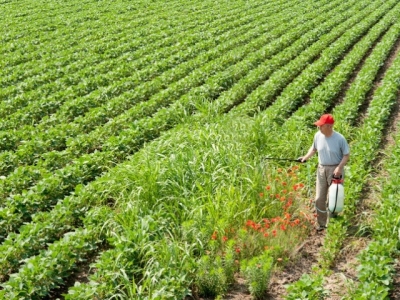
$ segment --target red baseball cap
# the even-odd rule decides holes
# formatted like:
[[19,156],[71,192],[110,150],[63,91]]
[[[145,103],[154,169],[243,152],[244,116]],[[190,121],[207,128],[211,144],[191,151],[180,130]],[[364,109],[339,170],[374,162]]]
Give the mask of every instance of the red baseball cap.
[[325,124],[334,124],[334,119],[332,115],[330,114],[325,114],[323,115],[322,115],[318,121],[314,123],[317,126],[321,126]]

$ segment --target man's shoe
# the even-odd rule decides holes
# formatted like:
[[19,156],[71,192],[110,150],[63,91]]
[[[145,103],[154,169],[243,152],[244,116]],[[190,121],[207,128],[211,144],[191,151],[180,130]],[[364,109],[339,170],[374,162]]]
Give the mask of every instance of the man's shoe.
[[318,232],[325,230],[327,227],[323,225],[319,225],[316,229],[317,233]]

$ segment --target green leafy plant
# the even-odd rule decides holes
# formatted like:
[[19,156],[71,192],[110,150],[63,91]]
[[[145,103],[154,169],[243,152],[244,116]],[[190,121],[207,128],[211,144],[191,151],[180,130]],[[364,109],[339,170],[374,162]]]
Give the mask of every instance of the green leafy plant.
[[224,294],[227,290],[228,285],[228,281],[223,265],[222,259],[218,256],[214,258],[210,256],[206,255],[200,258],[198,265],[198,272],[196,280],[196,284],[200,295],[209,297],[220,296]]
[[323,276],[320,274],[312,276],[308,274],[304,274],[297,282],[289,286],[287,290],[289,294],[284,298],[287,300],[307,300],[311,299],[316,300],[320,300],[325,299],[325,296],[327,296],[327,292],[322,287],[323,280]]
[[264,253],[258,256],[256,256],[250,259],[246,259],[241,262],[241,271],[246,281],[246,283],[251,294],[255,299],[261,299],[267,290],[269,283],[270,276],[274,261],[269,252],[270,251],[264,251]]

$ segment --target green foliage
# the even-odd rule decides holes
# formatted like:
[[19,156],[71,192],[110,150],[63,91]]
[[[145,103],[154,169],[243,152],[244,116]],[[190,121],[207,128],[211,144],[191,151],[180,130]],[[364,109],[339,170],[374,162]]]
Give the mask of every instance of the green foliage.
[[311,299],[320,300],[324,299],[329,294],[322,288],[323,278],[324,278],[322,274],[311,276],[305,273],[298,281],[290,285],[287,290],[288,294],[285,298],[287,300],[307,300]]
[[242,260],[240,266],[240,271],[243,275],[249,290],[252,296],[256,299],[262,299],[266,292],[269,284],[269,280],[274,261],[269,252],[265,251],[261,255],[248,259]]
[[321,248],[321,253],[320,264],[323,268],[328,269],[333,265],[336,258],[342,246],[342,242],[346,236],[347,227],[347,223],[343,222],[342,217],[339,217],[335,220],[331,220],[329,223],[329,229],[324,240],[324,246],[322,250]]
[[[388,30],[399,10],[389,10],[397,1],[378,2],[366,1],[137,1],[134,6],[128,1],[113,1],[101,6],[95,1],[84,1],[77,10],[73,0],[66,6],[44,1],[40,7],[28,1],[18,2],[3,0],[1,30],[3,60],[0,69],[0,140],[1,201],[0,218],[0,280],[4,281],[0,294],[4,299],[49,297],[50,291],[61,286],[81,262],[98,254],[88,283],[75,283],[65,299],[181,299],[190,294],[189,285],[198,283],[204,294],[222,296],[233,281],[241,258],[243,271],[255,298],[265,292],[273,257],[284,257],[297,235],[287,232],[286,225],[296,225],[294,212],[299,206],[287,208],[288,217],[275,223],[282,226],[279,239],[265,239],[275,228],[263,231],[246,231],[242,227],[245,222],[281,215],[287,203],[275,198],[284,188],[276,182],[270,186],[275,196],[265,195],[266,182],[275,178],[277,165],[265,163],[261,158],[267,154],[295,157],[309,144],[312,133],[309,126],[319,113],[329,109],[365,53],[386,30],[391,35],[378,59],[372,52],[370,65],[380,66],[398,35],[397,28]],[[370,162],[376,157],[376,150],[398,88],[398,75],[396,79],[377,92],[382,101],[373,102],[366,128],[351,136],[356,142],[354,164],[349,176],[356,184],[348,198],[347,215],[354,211],[355,203]],[[383,272],[374,274],[367,263],[361,270],[363,280],[375,280],[369,284],[383,295],[390,280],[390,253],[375,253]],[[346,227],[332,224],[329,229],[330,239],[322,256],[328,268],[339,248]],[[391,238],[399,231],[383,219],[376,223],[375,234]],[[299,293],[318,291],[319,281],[310,277]],[[355,97],[361,99],[372,84],[357,81]],[[342,115],[353,122],[357,117],[358,101]],[[261,255],[268,240],[275,247],[268,258]],[[388,219],[396,218],[397,211],[386,211],[382,214]],[[374,78],[378,67],[359,77]],[[331,70],[340,59],[341,65]],[[199,275],[195,272],[198,259]]]
[[223,296],[227,290],[229,285],[227,275],[224,269],[223,260],[220,256],[214,257],[206,255],[200,258],[198,265],[196,280],[196,284],[200,296],[210,297]]

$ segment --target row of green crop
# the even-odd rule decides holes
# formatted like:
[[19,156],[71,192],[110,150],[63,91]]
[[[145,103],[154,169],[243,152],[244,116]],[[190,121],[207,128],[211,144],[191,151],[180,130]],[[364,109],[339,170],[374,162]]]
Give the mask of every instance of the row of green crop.
[[[50,56],[49,61],[53,64],[49,66],[46,61],[42,61],[41,66],[34,65],[32,66],[28,65],[24,66],[24,72],[39,67],[44,69],[38,71],[47,75],[50,69],[60,73],[53,80],[64,76],[74,70],[75,72],[86,68],[92,63],[97,63],[99,70],[107,71],[103,62],[111,59],[115,59],[128,52],[136,51],[145,46],[156,44],[153,46],[162,45],[167,45],[173,43],[177,43],[177,39],[169,34],[173,34],[172,33],[181,35],[182,31],[187,31],[186,38],[190,35],[194,28],[209,28],[210,23],[215,23],[216,19],[222,21],[225,19],[231,19],[230,15],[217,18],[212,12],[200,16],[206,21],[203,25],[199,20],[199,16],[193,20],[193,16],[180,16],[179,21],[179,25],[171,26],[165,22],[152,29],[147,25],[152,20],[141,21],[137,23],[128,22],[122,23],[123,27],[119,26],[106,27],[109,31],[106,33],[101,33],[102,37],[94,37],[94,41],[81,41],[78,49],[73,48],[63,51],[56,52],[60,57],[56,59]],[[237,14],[244,11],[242,5],[240,11],[236,6],[226,11],[231,13],[233,18]],[[24,79],[23,74],[10,75],[17,78],[19,82]],[[71,63],[77,60],[81,60],[81,69]],[[249,6],[247,9],[253,12],[257,11],[257,6],[253,7]],[[263,6],[265,10],[269,11],[272,9],[268,6]],[[127,32],[131,27],[135,28],[134,32]],[[118,33],[113,32],[112,28],[118,28]],[[39,83],[43,81],[35,76]],[[80,52],[87,56],[82,58]],[[24,86],[24,93],[28,91]],[[285,3],[280,1],[281,4]]]
[[[99,42],[104,42],[103,49],[107,49],[107,44],[113,45],[111,43],[120,37],[122,41],[127,40],[124,36],[129,32],[134,37],[140,38],[144,34],[140,29],[135,33],[132,29],[146,26],[149,32],[157,31],[154,15],[147,10],[142,13],[138,14],[136,20],[118,20],[118,16],[115,12],[107,10],[103,12],[103,22],[99,23],[98,20],[90,20],[90,18],[83,20],[87,14],[86,10],[75,14],[76,17],[68,18],[64,24],[57,26],[53,19],[52,27],[57,27],[57,30],[46,31],[44,27],[37,29],[41,22],[31,22],[25,27],[16,27],[23,30],[23,32],[17,33],[4,45],[8,46],[4,54],[12,59],[3,62],[5,63],[3,72],[12,76],[7,78],[14,78],[15,71],[21,72],[20,68],[24,66],[30,68],[32,64],[32,60],[42,60],[44,65],[56,58],[54,66],[61,62],[61,66],[66,58],[57,54],[65,54],[65,49],[69,47],[73,50],[73,56],[67,55],[68,58],[77,59],[77,56],[82,56],[89,51],[88,47],[81,47],[87,43],[92,44],[93,40],[98,39]],[[34,35],[27,35],[21,42],[20,37],[34,30]],[[98,46],[90,50],[98,54]],[[40,36],[44,34],[50,39],[47,41]],[[55,39],[60,40],[61,44],[54,44]],[[4,35],[12,34],[12,30],[10,30]],[[99,8],[93,8],[95,11],[99,12]],[[110,24],[108,20],[116,22]],[[161,17],[167,14],[160,13]],[[57,51],[54,54],[50,49]],[[13,73],[12,66],[16,69]],[[60,11],[60,18],[63,18]],[[98,30],[93,32],[93,28]],[[105,30],[107,27],[109,31]]]
[[[78,264],[83,262],[101,246],[103,242],[105,233],[102,229],[104,222],[110,219],[109,208],[96,207],[85,220],[85,228],[76,229],[75,231],[65,234],[61,240],[50,245],[45,252],[45,254],[31,257],[25,260],[24,265],[19,271],[18,275],[11,275],[7,285],[3,285],[4,289],[0,291],[0,299],[40,299],[48,295],[49,290],[60,286],[71,273]],[[70,251],[71,248],[79,250],[75,252]]]
[[[123,33],[111,42],[94,40],[95,45],[85,44],[85,48],[93,49],[96,44],[102,45],[106,44],[113,49],[115,57],[110,57],[106,55],[86,53],[86,58],[76,57],[74,62],[70,62],[62,66],[58,65],[52,68],[44,64],[46,69],[38,72],[45,74],[42,80],[39,75],[26,79],[20,79],[21,75],[18,75],[18,80],[22,80],[22,88],[14,84],[7,89],[2,89],[2,97],[13,101],[7,101],[2,107],[2,116],[7,118],[2,123],[1,129],[13,128],[17,126],[14,121],[20,119],[24,125],[39,121],[45,115],[54,112],[57,107],[69,100],[90,94],[96,89],[107,87],[113,83],[109,88],[102,92],[105,98],[119,94],[125,85],[125,91],[137,84],[138,80],[146,80],[155,76],[164,69],[168,67],[167,63],[162,60],[166,58],[173,59],[172,63],[177,63],[186,56],[182,54],[182,50],[204,39],[202,30],[207,30],[216,40],[215,33],[224,33],[224,28],[231,29],[251,21],[258,15],[268,16],[272,11],[261,7],[251,13],[252,17],[243,13],[242,7],[232,11],[232,15],[210,21],[203,26],[196,26],[197,22],[189,17],[182,17],[180,25],[171,28],[167,25],[159,26],[155,32],[148,32],[146,37],[142,37],[141,31],[137,30],[137,36]],[[76,56],[74,49],[67,49],[65,54],[61,56],[65,61],[65,57]],[[153,66],[149,70],[136,74],[137,70],[145,66]],[[30,101],[44,96],[51,95],[42,101]],[[196,48],[186,54],[193,57],[196,53]],[[23,115],[33,109],[38,111],[33,115],[29,114]],[[49,108],[43,103],[55,102]],[[17,110],[29,103],[28,107],[18,112]],[[214,47],[217,41],[212,40],[210,45]],[[96,92],[93,96],[99,97],[102,93]],[[9,116],[10,112],[16,113]]]
[[[122,5],[125,3],[117,2],[112,5],[105,3],[100,4],[90,0],[79,2],[80,6],[77,6],[77,3],[72,1],[67,3],[49,3],[45,1],[34,2],[30,1],[20,1],[17,3],[10,1],[2,0],[4,17],[10,33],[3,37],[2,41],[7,42],[23,38],[29,36],[29,32],[25,29],[30,27],[32,23],[38,23],[38,25],[44,25],[53,21],[53,25],[66,24],[82,23],[83,20],[98,19],[101,15],[98,13],[101,12],[107,16],[107,12],[114,12],[119,14],[115,16],[119,20],[126,17],[132,12],[136,12],[138,16],[142,16],[146,14],[153,14],[162,7],[161,11],[166,10],[162,5],[166,2],[158,1],[154,1],[152,5],[147,4],[142,1],[137,1],[135,8],[131,5]],[[168,5],[172,8],[177,9],[182,6],[182,1],[168,1]],[[93,15],[88,15],[84,13],[93,8]],[[70,15],[70,19],[66,20],[64,18],[65,15]],[[77,15],[83,15],[79,18],[73,18]],[[52,34],[50,30],[48,34]]]
[[[10,54],[17,61],[8,60],[4,61],[4,71],[10,72],[12,67],[24,63],[29,63],[25,67],[30,67],[32,59],[51,60],[55,53],[43,50],[51,48],[62,54],[68,46],[74,48],[82,42],[87,43],[97,39],[104,50],[112,50],[110,42],[120,39],[127,40],[124,36],[131,33],[131,37],[143,38],[143,35],[156,31],[162,26],[179,27],[182,17],[188,16],[195,20],[200,17],[206,21],[213,21],[212,15],[208,20],[205,12],[213,13],[206,1],[202,7],[198,2],[195,9],[182,13],[178,12],[183,5],[179,0],[172,3],[160,2],[156,11],[148,8],[131,10],[131,4],[119,1],[105,8],[104,4],[100,6],[93,2],[89,3],[87,8],[83,7],[65,20],[62,9],[65,5],[57,4],[52,13],[54,17],[50,19],[54,30],[46,30],[45,26],[39,29],[41,22],[40,18],[29,22],[25,25],[13,26],[3,18],[5,24],[4,33],[5,41],[2,45],[3,54]],[[173,10],[181,18],[167,18]],[[27,51],[28,47],[40,45],[42,49],[31,49],[34,51]],[[236,4],[229,4],[223,12],[228,12]],[[75,53],[86,49],[82,47],[77,47]],[[87,16],[87,10],[92,10],[92,17]],[[238,3],[242,8],[251,6]],[[29,15],[33,15],[31,9],[27,8]],[[62,43],[54,44],[55,38]],[[28,18],[18,19],[19,23]],[[49,18],[45,17],[43,21],[48,22]],[[34,35],[27,34],[33,30]],[[98,46],[92,50],[96,53]],[[162,25],[159,19],[165,20]],[[76,7],[76,2],[70,4]],[[200,25],[201,20],[196,23]],[[40,8],[37,4],[36,8]]]
[[[165,60],[160,60],[138,72],[134,72],[135,67],[140,67],[141,64],[147,66],[149,62],[148,59],[149,54],[145,55],[139,55],[139,59],[134,61],[130,67],[121,67],[118,72],[113,71],[108,74],[112,77],[107,78],[108,75],[95,75],[90,81],[79,84],[74,89],[76,90],[61,91],[52,95],[51,97],[30,105],[21,110],[3,122],[3,129],[11,129],[17,126],[16,120],[21,119],[20,125],[34,122],[42,120],[39,126],[28,125],[18,129],[18,131],[12,130],[2,132],[5,142],[3,150],[12,149],[18,146],[21,140],[30,139],[27,132],[31,131],[37,133],[47,130],[53,126],[73,121],[77,117],[82,116],[76,122],[82,122],[83,115],[99,106],[104,105],[108,102],[110,98],[121,98],[125,99],[126,105],[133,105],[137,100],[132,100],[133,97],[131,89],[135,89],[152,88],[151,92],[155,93],[164,87],[180,78],[175,75],[174,67],[178,63],[184,63],[193,59],[200,53],[214,47],[216,42],[213,40],[206,40],[206,41],[198,43],[193,47],[192,51],[185,54],[181,51],[172,55],[169,48],[163,49],[159,52],[153,53],[154,57],[162,58],[158,54],[166,56]],[[242,25],[238,31],[234,26],[226,26],[231,30],[221,36],[221,43],[238,34],[243,34],[246,29],[241,18],[235,25]],[[91,85],[90,89],[100,88],[83,97],[78,97],[80,87],[85,88]],[[49,117],[46,116],[61,106],[56,113]],[[200,57],[212,59],[212,57],[204,54]],[[182,48],[189,45],[182,41]],[[196,42],[188,39],[188,44]],[[253,24],[249,24],[249,28],[256,26]],[[183,73],[178,75],[183,77],[187,73]],[[120,79],[114,83],[116,77]],[[107,88],[101,88],[102,84]],[[62,97],[67,98],[61,101]]]
[[[381,207],[372,227],[374,240],[360,256],[360,265],[358,269],[359,286],[353,295],[360,299],[387,299],[393,279],[394,271],[394,256],[398,254],[399,246],[399,209],[396,198],[398,178],[398,164],[397,153],[394,149],[392,157],[386,157],[385,164],[391,172],[391,179],[382,192],[382,202]],[[375,150],[380,139],[379,134],[385,129],[385,125],[389,119],[391,110],[398,99],[398,92],[400,88],[400,56],[398,55],[384,77],[383,85],[378,88],[367,114],[367,118],[364,131],[360,133],[361,137],[374,146],[374,147],[368,151]],[[362,148],[360,144],[358,149]]]
[[[382,134],[384,128],[397,97],[397,91],[400,85],[396,81],[396,76],[398,76],[398,68],[394,62],[384,78],[383,83],[375,92],[374,97],[370,104],[366,118],[360,128],[352,134],[346,124],[347,118],[354,119],[358,112],[359,102],[354,105],[354,98],[350,97],[345,98],[343,104],[337,107],[334,114],[337,119],[338,126],[343,130],[347,130],[348,135],[354,135],[351,147],[352,158],[349,168],[346,172],[346,180],[352,183],[346,187],[346,205],[344,214],[342,218],[335,219],[330,222],[321,255],[319,262],[321,269],[314,269],[314,273],[310,275],[305,275],[297,282],[290,287],[287,299],[305,299],[311,295],[317,296],[322,296],[327,292],[321,289],[323,282],[323,276],[329,272],[329,267],[332,265],[346,234],[347,228],[351,222],[366,178],[370,170],[370,164],[376,157]],[[378,50],[372,52],[370,60],[366,62],[365,68],[361,69],[358,75],[361,77],[364,73],[377,73],[379,67],[382,63],[397,39],[399,35],[399,28],[397,23],[383,39]],[[360,93],[365,95],[372,85],[375,76],[370,76],[370,83],[358,86]],[[350,106],[354,107],[352,115],[347,114],[343,116],[335,112],[340,111],[346,106]],[[370,297],[363,297],[362,293],[371,293],[371,291],[364,291],[357,295],[364,299],[370,299]],[[360,100],[359,94],[352,92],[352,96]],[[353,84],[358,82],[357,77]],[[381,292],[377,289],[377,293]]]
[[[92,152],[95,149],[101,149],[107,147],[106,141],[112,137],[115,132],[122,132],[122,134],[129,134],[129,130],[133,133],[139,129],[146,130],[146,123],[151,122],[157,117],[158,123],[157,127],[161,128],[170,122],[182,115],[182,108],[186,110],[201,109],[201,104],[208,105],[209,101],[220,101],[219,95],[225,90],[229,90],[233,85],[255,67],[272,61],[268,59],[271,56],[280,61],[281,65],[288,61],[318,37],[312,32],[299,39],[290,47],[291,55],[289,56],[287,51],[281,52],[289,43],[299,37],[299,32],[296,28],[286,34],[287,39],[281,39],[277,42],[273,42],[248,56],[246,59],[224,70],[209,78],[204,78],[204,84],[191,90],[177,101],[172,104],[172,108],[160,109],[170,104],[169,100],[171,96],[176,94],[176,87],[171,86],[170,94],[162,94],[161,97],[154,97],[147,102],[132,108],[125,113],[119,116],[104,126],[86,135],[78,136],[76,139],[69,141],[68,146],[78,153]],[[310,22],[304,30],[312,28],[314,22]],[[139,119],[155,113],[150,119]],[[164,114],[167,118],[160,118]],[[315,23],[321,20],[316,18]],[[147,111],[146,115],[141,111]],[[194,106],[192,102],[197,103]],[[157,134],[157,132],[149,134]]]
[[[358,278],[357,287],[351,291],[351,296],[361,299],[389,299],[395,274],[395,266],[399,253],[400,247],[399,243],[400,233],[399,206],[397,200],[399,196],[398,186],[399,154],[397,147],[391,147],[386,151],[384,167],[386,173],[384,178],[378,179],[383,187],[378,198],[380,202],[376,204],[375,218],[370,225],[372,228],[372,241],[368,245],[358,256],[357,276]],[[399,139],[397,134],[395,142],[397,146]]]
[[[59,25],[74,24],[73,15],[70,22],[66,21],[62,24],[58,18],[56,23],[56,18],[49,18],[48,11],[47,9],[40,9],[39,5],[28,6],[25,2],[25,5],[20,2],[17,4],[18,8],[13,7],[11,3],[2,6],[4,26],[2,29],[0,53],[5,54],[15,51],[32,42],[32,37],[30,34],[35,33],[35,37],[34,41],[38,39],[43,42],[47,42],[52,39],[58,33],[54,30],[47,30],[47,26],[41,30],[33,30],[32,24],[39,24],[43,25],[47,22],[52,22],[53,28],[55,24]],[[68,14],[73,12],[68,9],[72,6],[67,4],[56,8],[57,13],[60,17],[61,20],[64,13]],[[82,27],[89,25],[85,21]],[[79,37],[84,37],[87,35],[85,34]],[[78,28],[85,32],[82,28],[76,27]],[[53,45],[56,47],[62,45]],[[15,26],[18,22],[19,26]],[[71,38],[70,36],[66,36],[67,38]],[[79,23],[74,25],[79,26]]]
[[[123,124],[124,123],[130,120],[128,119],[128,120],[124,118],[122,118],[120,122]],[[83,139],[85,139],[88,137],[84,136],[83,135]],[[147,106],[147,104],[144,104],[144,106]],[[129,119],[136,119],[134,118],[130,117],[132,118]],[[123,128],[120,128],[121,131]],[[165,97],[164,95],[163,99]],[[132,110],[135,111],[135,109]],[[116,121],[118,121],[117,119]],[[112,124],[111,125],[112,127]]]
[[[130,23],[133,29],[147,24],[153,26],[160,23],[159,20],[167,20],[171,25],[175,25],[179,24],[179,20],[172,18],[168,18],[168,13],[173,12],[180,15],[185,14],[195,16],[206,12],[210,12],[210,6],[212,2],[205,1],[191,5],[182,1],[155,1],[152,3],[141,3],[137,0],[134,5],[120,1],[116,1],[112,4],[106,3],[99,4],[93,1],[79,2],[80,6],[78,9],[76,2],[72,1],[67,3],[51,3],[44,2],[40,5],[34,3],[31,8],[28,4],[17,3],[18,9],[5,6],[3,7],[5,27],[4,32],[1,36],[2,46],[0,49],[6,52],[12,52],[18,49],[17,45],[22,45],[32,41],[32,37],[29,33],[34,30],[32,28],[34,24],[35,40],[39,38],[41,42],[50,43],[55,38],[67,38],[71,43],[75,39],[87,41],[96,37],[96,32],[93,32],[88,35],[85,29],[98,29],[100,22],[110,29],[110,34],[115,34],[128,28],[121,27],[117,28],[114,27],[115,23]],[[225,5],[227,9],[232,8],[236,4],[243,7],[251,5],[250,3],[237,2],[232,3],[228,6],[226,2],[220,2],[220,6]],[[51,26],[55,30],[41,30],[36,27],[46,22],[51,22]],[[54,49],[58,51],[64,48],[68,43],[65,45],[54,45]],[[53,16],[49,18],[46,12],[50,12]],[[24,18],[17,18],[20,14],[24,14]],[[87,15],[87,11],[92,11],[91,15]],[[68,19],[64,18],[66,14],[70,17]],[[51,6],[51,12],[47,6],[47,5]],[[60,34],[66,35],[63,37],[59,37]],[[20,26],[14,26],[17,22]],[[74,30],[67,31],[68,28]],[[103,32],[100,32],[99,38]]]
[[[236,110],[243,112],[257,111],[274,101],[275,96],[287,85],[310,63],[319,56],[319,54],[333,42],[350,27],[361,19],[362,15],[357,15],[349,19],[349,17],[354,15],[353,11],[358,11],[363,9],[368,5],[365,3],[360,3],[353,7],[349,7],[336,17],[337,23],[330,20],[319,25],[315,30],[311,31],[304,35],[302,39],[297,41],[278,55],[263,63],[249,73],[249,75],[242,79],[229,90],[221,94],[220,97],[211,103],[210,107],[206,113],[219,114],[229,111],[235,106],[244,101]],[[344,7],[340,6],[336,8],[337,12],[341,12]],[[307,41],[308,48],[304,48],[304,41]],[[368,14],[369,10],[366,9],[364,17]],[[345,20],[342,24],[339,23]]]
[[[3,122],[3,129],[11,129],[22,124],[31,123],[39,120],[56,109],[58,105],[63,105],[50,117],[45,117],[39,126],[25,126],[17,131],[5,131],[2,135],[5,140],[3,150],[11,150],[18,146],[21,140],[31,139],[30,133],[39,133],[61,123],[68,123],[88,112],[95,114],[97,111],[91,112],[97,106],[105,105],[112,98],[119,102],[124,98],[124,106],[131,105],[140,100],[134,100],[136,95],[132,93],[131,89],[153,88],[148,92],[155,93],[186,75],[198,65],[194,62],[189,65],[193,68],[174,70],[177,64],[195,59],[198,64],[204,64],[208,60],[215,59],[219,49],[230,40],[230,47],[237,46],[245,42],[245,38],[235,39],[236,44],[231,40],[238,36],[242,36],[247,31],[253,31],[253,39],[263,33],[260,27],[272,19],[264,20],[266,12],[262,12],[241,18],[236,17],[235,21],[226,23],[226,18],[210,25],[217,27],[213,31],[222,33],[218,38],[218,42],[221,46],[215,47],[217,42],[214,36],[201,42],[197,42],[197,38],[180,41],[181,47],[176,47],[178,52],[171,51],[170,47],[163,48],[154,52],[146,47],[134,55],[128,54],[131,59],[137,58],[130,63],[128,67],[119,68],[118,72],[110,72],[111,77],[107,79],[106,75],[96,75],[88,82],[82,83],[83,87],[88,85],[99,89],[83,97],[74,98],[79,95],[79,83],[76,92],[69,90],[67,94],[70,100],[64,99],[64,104],[60,103],[59,95],[66,95],[65,91],[51,95],[54,100],[48,98],[31,104]],[[77,78],[87,77],[91,74],[76,73]],[[112,69],[113,65],[106,59],[105,67]],[[182,49],[192,45],[191,51],[183,52]],[[101,108],[110,110],[110,114],[115,108],[110,106]],[[94,68],[93,73],[103,73],[98,68]],[[138,72],[137,70],[144,66],[148,66]],[[272,29],[269,24],[265,30]],[[253,30],[257,25],[259,32]],[[106,89],[98,88],[107,85]],[[231,48],[220,49],[226,51]],[[121,65],[124,61],[117,61]],[[75,122],[84,122],[82,119]],[[122,111],[118,109],[117,114]],[[149,47],[158,47],[154,45]],[[111,119],[115,114],[110,116]]]
[[[267,113],[270,114],[271,119],[275,117],[277,121],[286,119],[292,110],[296,109],[311,91],[331,69],[334,65],[351,46],[359,39],[382,17],[393,7],[394,3],[390,2],[376,10],[369,18],[365,18],[362,22],[356,24],[354,28],[345,32],[339,39],[328,48],[321,53],[317,62],[310,65],[287,87],[283,91],[276,100],[273,107],[266,109]],[[253,98],[252,101],[246,101],[243,106],[237,106],[240,113],[244,112],[248,113],[254,110]],[[263,94],[262,100],[268,99],[268,94]],[[269,81],[264,84],[268,85]],[[254,97],[259,101],[258,97]]]
[[[162,90],[165,85],[170,85],[202,65],[207,63],[210,67],[221,54],[228,50],[234,51],[234,48],[262,33],[261,27],[256,27],[256,29],[250,30],[245,38],[237,39],[232,39],[231,35],[226,35],[227,41],[219,46],[183,64],[164,73],[152,81],[138,85],[135,90],[125,92],[110,103],[106,104],[102,107],[92,110],[93,118],[91,115],[78,118],[75,123],[69,124],[68,122],[74,115],[79,115],[96,105],[98,101],[97,97],[92,98],[92,100],[85,98],[86,101],[73,101],[69,106],[68,110],[62,109],[43,126],[38,126],[38,131],[34,129],[36,139],[28,142],[32,145],[36,143],[41,146],[36,148],[34,152],[37,154],[44,153],[53,149],[62,149],[68,136],[72,137],[81,131],[85,132],[96,126],[114,117],[137,102],[144,101],[153,94]],[[5,143],[5,148],[14,148],[28,134],[30,127],[25,127],[19,132],[8,131],[4,137],[9,141]],[[47,132],[43,132],[47,127],[52,125],[55,120],[63,123]],[[25,152],[23,148],[29,149],[30,145],[21,145],[19,152]],[[98,115],[99,120],[91,124],[86,124]],[[105,92],[102,102],[107,101],[108,97]],[[183,82],[189,84],[186,80],[192,79],[193,80],[195,73]],[[138,79],[132,82],[139,82]],[[233,31],[229,34],[235,34]],[[2,153],[3,156],[8,154]],[[125,87],[129,90],[129,86]]]
[[[335,115],[340,116],[342,123],[337,124],[338,131],[342,131],[341,126],[345,126],[344,130],[346,131],[348,139],[352,139],[352,134],[346,126],[355,124],[349,121],[358,116],[358,108],[364,102],[367,92],[371,90],[375,76],[386,59],[399,36],[399,25],[396,21],[396,16],[400,11],[400,6],[398,6],[372,27],[367,35],[356,44],[353,48],[331,72],[324,78],[323,82],[314,89],[309,97],[308,103],[300,108],[282,125],[285,129],[281,136],[282,141],[280,144],[284,150],[287,146],[285,140],[289,144],[293,142],[293,133],[301,128],[307,129],[320,115],[334,107]],[[344,88],[344,86],[353,75],[360,63],[362,63],[361,69],[357,71],[357,76],[346,91],[344,98],[340,103],[336,102],[339,95]],[[305,147],[303,146],[298,146],[292,150],[293,155],[304,150],[297,147]],[[309,136],[307,135],[304,140],[309,143]],[[367,53],[372,49],[371,54]],[[366,59],[365,54],[369,54]]]

